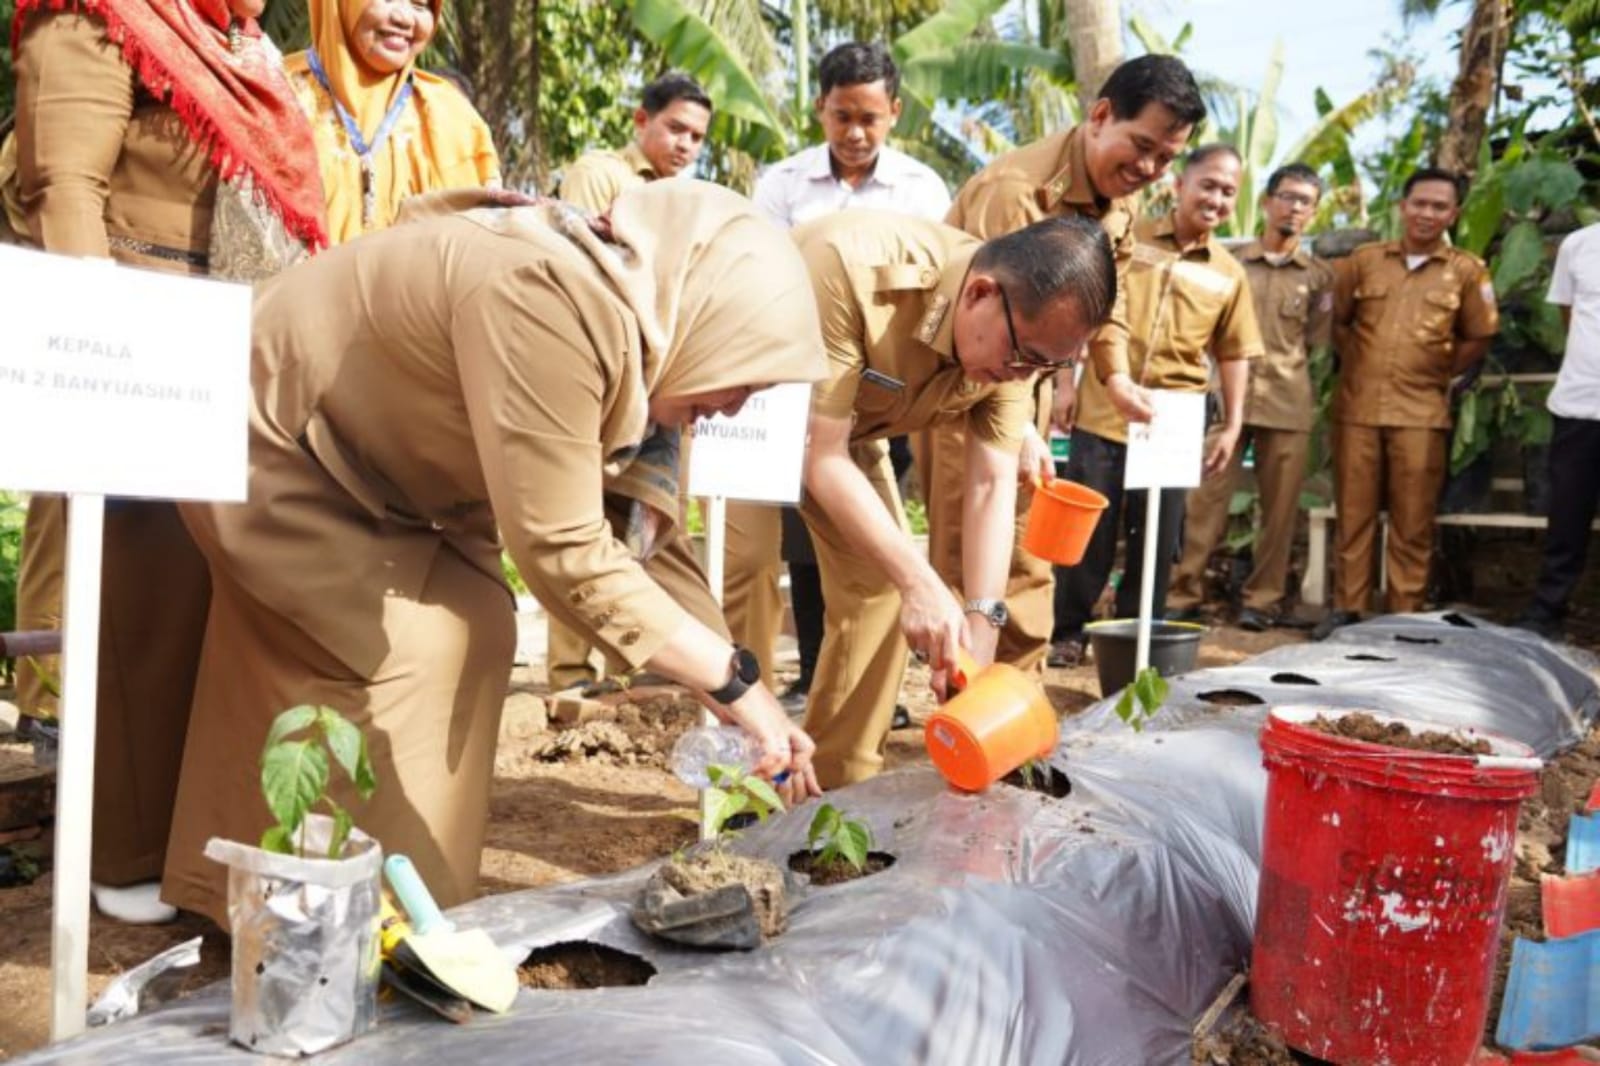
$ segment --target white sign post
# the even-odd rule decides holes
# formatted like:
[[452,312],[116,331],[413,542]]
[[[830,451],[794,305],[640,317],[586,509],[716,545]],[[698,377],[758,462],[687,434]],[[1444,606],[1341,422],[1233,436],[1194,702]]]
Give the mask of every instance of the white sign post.
[[[799,502],[811,387],[807,383],[777,385],[752,395],[738,414],[732,417],[718,415],[696,421],[689,459],[688,494],[706,499],[705,517],[708,580],[713,597],[722,603],[725,577],[726,505],[729,499],[791,505]],[[701,839],[710,839],[711,831],[707,794],[701,791]],[[715,725],[715,719],[709,710],[702,710],[701,725]]]
[[117,267],[107,261],[76,259],[0,246],[0,290],[7,294],[7,342],[0,355],[0,485],[19,490],[69,494],[63,650],[62,731],[58,761],[52,921],[52,1040],[63,1040],[84,1031],[87,1002],[88,929],[101,561],[105,495],[184,499],[244,500],[246,492],[249,389],[250,290],[246,287]]
[[1200,484],[1203,463],[1205,412],[1205,394],[1152,390],[1151,395],[1155,414],[1149,423],[1130,423],[1124,489],[1147,489],[1135,671],[1144,671],[1149,663],[1161,488],[1193,488]]

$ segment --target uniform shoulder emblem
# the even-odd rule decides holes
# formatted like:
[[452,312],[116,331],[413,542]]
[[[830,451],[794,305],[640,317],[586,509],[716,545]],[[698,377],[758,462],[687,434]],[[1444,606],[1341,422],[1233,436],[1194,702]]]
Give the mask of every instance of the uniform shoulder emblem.
[[931,346],[951,306],[951,299],[942,293],[935,293],[929,298],[927,306],[916,330],[916,339],[921,343]]

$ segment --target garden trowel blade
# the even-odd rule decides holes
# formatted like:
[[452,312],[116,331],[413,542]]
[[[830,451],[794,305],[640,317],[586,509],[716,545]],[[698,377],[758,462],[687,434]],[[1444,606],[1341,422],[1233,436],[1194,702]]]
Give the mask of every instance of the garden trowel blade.
[[430,978],[396,961],[386,961],[381,968],[381,978],[385,985],[457,1024],[464,1024],[470,1021],[472,1013],[472,1005],[465,999],[445,989]]
[[396,959],[403,958],[401,952],[409,951],[422,971],[446,989],[491,1012],[504,1013],[512,1004],[518,988],[516,970],[484,931],[474,930],[422,934],[413,932],[397,948]]

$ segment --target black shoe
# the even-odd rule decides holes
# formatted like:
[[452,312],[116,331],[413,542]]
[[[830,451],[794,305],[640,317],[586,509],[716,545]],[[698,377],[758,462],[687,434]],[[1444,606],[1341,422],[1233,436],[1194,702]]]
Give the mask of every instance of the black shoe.
[[891,730],[897,730],[910,728],[912,723],[908,709],[904,705],[897,704],[894,709],[891,721]]
[[1237,623],[1240,628],[1249,632],[1264,632],[1278,625],[1278,618],[1271,613],[1248,607],[1240,608]]
[[1551,617],[1547,614],[1529,611],[1512,623],[1512,627],[1529,632],[1551,641],[1560,641],[1563,636],[1564,627],[1561,619]]
[[811,681],[809,677],[801,677],[789,685],[778,698],[781,705],[791,717],[805,714]]
[[1052,644],[1046,658],[1046,665],[1051,668],[1073,668],[1082,664],[1086,654],[1086,642],[1082,636],[1065,639]]
[[1203,613],[1197,605],[1193,607],[1172,608],[1165,611],[1163,619],[1170,622],[1191,623],[1196,623],[1204,621]]
[[20,719],[16,734],[18,738],[27,740],[31,743],[33,762],[36,769],[49,769],[55,767],[58,761],[60,737],[60,725],[58,720],[50,720],[24,715]]
[[1316,641],[1325,640],[1337,630],[1345,626],[1360,622],[1360,615],[1356,612],[1336,609],[1331,611],[1312,629],[1311,640]]

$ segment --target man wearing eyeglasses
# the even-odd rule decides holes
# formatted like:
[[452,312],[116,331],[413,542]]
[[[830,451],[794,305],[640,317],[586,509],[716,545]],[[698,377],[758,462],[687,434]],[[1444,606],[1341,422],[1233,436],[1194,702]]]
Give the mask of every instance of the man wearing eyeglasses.
[[[1214,237],[1215,230],[1233,214],[1243,167],[1236,151],[1227,144],[1207,144],[1190,151],[1176,182],[1176,205],[1168,216],[1141,219],[1135,230],[1138,240],[1124,286],[1131,335],[1127,353],[1129,386],[1147,399],[1152,390],[1206,392],[1213,360],[1222,384],[1225,422],[1206,448],[1204,474],[1211,478],[1226,468],[1241,434],[1249,361],[1264,350],[1244,270]],[[1152,576],[1154,617],[1163,616],[1167,581],[1182,524],[1186,489],[1162,489],[1158,530],[1145,529],[1145,490],[1123,493],[1129,420],[1108,382],[1086,373],[1075,398],[1062,383],[1062,400],[1077,415],[1066,477],[1102,492],[1110,501],[1079,566],[1058,572],[1055,648],[1082,655],[1085,628],[1111,573],[1119,531],[1118,514],[1124,500],[1125,567],[1116,602],[1117,617],[1137,617],[1145,536],[1157,536],[1156,571]]]
[[[945,221],[980,238],[998,237],[1046,217],[1078,216],[1099,221],[1114,245],[1120,278],[1133,254],[1137,193],[1164,174],[1206,112],[1193,76],[1179,58],[1168,56],[1140,56],[1113,70],[1085,122],[998,157],[963,185]],[[918,468],[928,513],[930,559],[951,584],[958,582],[964,555],[961,488],[964,443],[958,426],[940,425],[917,439]],[[1009,616],[1000,636],[999,657],[1022,668],[1034,667],[1044,656],[1053,631],[1055,578],[1050,564],[1016,547],[1006,591]],[[1024,442],[1019,470],[1017,529],[1025,528],[1032,495],[1031,478],[1054,472],[1049,450],[1043,439],[1054,420],[1064,432],[1070,427],[1052,416],[1052,376],[1041,374],[1036,389],[1036,413]],[[1128,322],[1118,311],[1090,344],[1090,361],[1097,376],[1127,375]],[[1136,406],[1140,401],[1120,378],[1115,393]],[[1128,415],[1139,420],[1150,416],[1135,406]]]
[[[1315,401],[1309,369],[1309,351],[1328,343],[1332,306],[1332,267],[1312,255],[1299,238],[1315,214],[1322,190],[1321,178],[1307,165],[1294,162],[1271,173],[1262,202],[1265,224],[1261,237],[1236,252],[1248,280],[1265,349],[1264,357],[1251,365],[1244,418],[1245,433],[1254,446],[1254,473],[1259,492],[1261,520],[1255,535],[1252,570],[1244,584],[1238,622],[1241,628],[1258,633],[1280,623],[1314,416]],[[1168,619],[1198,620],[1203,599],[1206,563],[1226,529],[1232,493],[1242,470],[1242,441],[1226,472],[1188,493],[1183,549],[1168,596]]]
[[[1091,333],[1106,320],[1116,299],[1116,272],[1110,245],[1097,223],[1076,218],[1047,220],[987,243],[940,223],[853,209],[797,228],[793,233],[809,266],[832,374],[813,389],[801,511],[817,550],[826,607],[823,640],[804,727],[818,744],[814,766],[827,789],[865,779],[878,772],[909,648],[932,665],[938,692],[961,647],[981,666],[992,661],[1005,610],[1002,597],[1012,545],[1018,453],[1031,412],[1033,375],[1073,365]],[[917,549],[910,536],[884,453],[887,438],[951,422],[966,429],[964,524],[967,546],[959,598]]]

